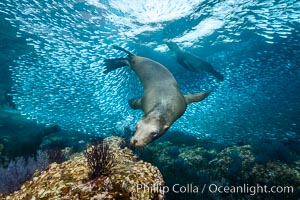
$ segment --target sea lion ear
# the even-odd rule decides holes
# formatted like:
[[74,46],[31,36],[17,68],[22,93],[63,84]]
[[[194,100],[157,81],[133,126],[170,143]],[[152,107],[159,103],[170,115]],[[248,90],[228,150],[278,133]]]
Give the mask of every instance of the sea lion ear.
[[131,108],[134,109],[142,109],[142,102],[141,98],[135,98],[137,99],[132,99],[128,100],[128,102]]

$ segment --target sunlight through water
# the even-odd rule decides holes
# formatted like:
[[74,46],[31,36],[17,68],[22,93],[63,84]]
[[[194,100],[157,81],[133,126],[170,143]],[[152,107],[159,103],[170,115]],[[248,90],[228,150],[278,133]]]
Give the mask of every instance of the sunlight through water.
[[[300,60],[299,37],[300,2],[296,0],[283,1],[233,0],[224,1],[218,0],[186,0],[168,0],[164,1],[154,0],[85,0],[55,0],[49,1],[27,0],[3,0],[0,4],[0,11],[12,25],[18,29],[17,37],[25,38],[28,45],[33,50],[27,54],[21,55],[10,68],[14,80],[13,91],[14,101],[21,113],[42,123],[57,124],[63,128],[81,131],[92,134],[109,135],[122,128],[122,124],[134,130],[134,125],[143,112],[130,109],[128,99],[142,96],[143,90],[135,74],[127,67],[108,74],[104,73],[103,59],[107,58],[124,57],[124,53],[112,49],[112,45],[119,45],[139,55],[148,57],[162,63],[173,72],[183,92],[190,93],[213,89],[213,93],[204,101],[190,106],[182,118],[175,122],[170,131],[177,130],[204,138],[213,138],[219,141],[239,141],[241,135],[255,135],[259,137],[286,137],[286,133],[295,132],[299,117],[292,117],[286,121],[281,120],[286,116],[290,116],[298,112],[296,102],[290,102],[283,97],[291,92],[282,85],[286,80],[290,81],[290,87],[298,88],[300,74],[299,67]],[[174,41],[182,48],[201,56],[208,61],[225,76],[225,81],[219,82],[208,74],[197,74],[186,71],[179,65],[164,43],[167,40]],[[273,106],[267,103],[277,100],[282,106]],[[271,119],[278,123],[275,127],[267,123]],[[265,113],[272,110],[271,114]]]

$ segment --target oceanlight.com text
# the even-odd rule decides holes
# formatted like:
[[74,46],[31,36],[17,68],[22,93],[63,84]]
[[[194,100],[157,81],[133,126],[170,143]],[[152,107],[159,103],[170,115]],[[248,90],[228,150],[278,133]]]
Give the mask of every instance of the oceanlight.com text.
[[253,195],[260,194],[272,194],[287,193],[287,194],[295,192],[293,186],[269,186],[263,185],[263,186],[258,184],[256,185],[252,185],[244,184],[240,186],[219,186],[215,184],[210,184],[208,187],[208,191],[211,193],[218,193],[245,194],[249,194],[253,196]]
[[294,193],[294,187],[292,186],[274,186],[258,185],[260,184],[253,185],[245,184],[238,186],[228,186],[213,184],[207,184],[201,185],[189,184],[183,185],[179,184],[175,184],[171,187],[167,186],[162,186],[158,184],[149,185],[143,184],[137,184],[136,186],[136,190],[139,191],[155,192],[164,193],[174,192],[175,193],[195,193],[193,194],[199,193],[210,192],[208,193],[235,194],[248,194],[252,196],[259,194],[278,194],[283,193],[290,194]]

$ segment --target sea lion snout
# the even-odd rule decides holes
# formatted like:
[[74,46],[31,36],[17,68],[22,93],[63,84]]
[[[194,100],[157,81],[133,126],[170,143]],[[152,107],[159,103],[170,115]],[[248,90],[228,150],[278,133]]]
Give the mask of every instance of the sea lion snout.
[[154,140],[154,139],[148,132],[140,131],[142,130],[137,130],[133,136],[130,140],[130,142],[131,146],[136,147],[143,147],[150,143],[150,142]]
[[143,147],[159,137],[162,133],[159,122],[158,122],[156,118],[148,117],[143,117],[137,124],[136,131],[134,135],[132,137],[130,141],[130,144],[135,147]]
[[148,117],[143,117],[137,124],[136,131],[130,141],[130,144],[135,147],[143,147],[155,140],[165,133],[168,129],[170,125],[162,124],[160,119],[153,116],[146,116]]
[[131,138],[130,143],[131,146],[134,147],[143,147],[147,145],[148,144],[145,144],[142,140],[138,140],[134,138]]

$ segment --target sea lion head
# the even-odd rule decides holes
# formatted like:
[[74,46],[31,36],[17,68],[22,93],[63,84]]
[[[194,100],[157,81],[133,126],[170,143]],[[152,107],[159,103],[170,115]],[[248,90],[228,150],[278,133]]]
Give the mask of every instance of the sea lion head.
[[160,137],[162,134],[166,132],[169,127],[170,126],[166,124],[164,119],[162,118],[149,115],[144,115],[139,121],[136,126],[136,131],[130,141],[130,144],[135,147],[143,147]]

